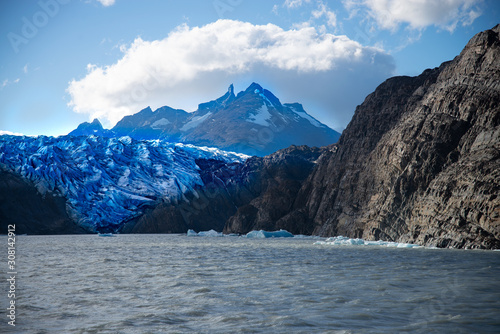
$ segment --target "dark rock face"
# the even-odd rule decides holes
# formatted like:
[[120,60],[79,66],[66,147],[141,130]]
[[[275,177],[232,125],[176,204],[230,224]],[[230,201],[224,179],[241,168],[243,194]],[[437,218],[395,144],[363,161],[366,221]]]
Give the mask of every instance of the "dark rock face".
[[261,229],[272,230],[275,225],[298,234],[312,233],[302,225],[291,222],[290,224],[278,223],[282,217],[290,212],[294,205],[294,201],[302,183],[312,170],[314,166],[314,162],[324,149],[312,148],[305,146],[292,146],[262,158],[258,157],[249,158],[244,164],[226,164],[212,160],[196,160],[205,186],[196,188],[193,192],[185,194],[184,198],[175,202],[163,203],[153,209],[149,210],[142,216],[127,223],[122,230],[123,233],[184,233],[189,229],[200,231],[213,229],[230,233],[246,233],[254,229]]
[[294,209],[289,215],[312,225],[313,233],[324,236],[339,235],[369,239],[381,239],[446,247],[471,248],[500,248],[500,130],[500,25],[493,29],[480,33],[471,40],[459,56],[435,69],[425,71],[418,77],[395,77],[384,82],[358,107],[352,120],[340,138],[337,152],[325,154],[319,159],[317,166],[299,191]]
[[285,222],[280,220],[292,210],[298,192],[302,184],[314,167],[315,162],[322,152],[327,149],[310,148],[306,146],[293,146],[260,159],[251,159],[246,162],[239,175],[241,182],[254,197],[239,207],[235,214],[228,219],[224,228],[224,233],[247,233],[252,230],[275,230],[281,228],[285,229],[295,234],[311,234],[312,230],[306,225],[293,222]]
[[48,193],[43,196],[39,193],[35,186],[29,183],[17,175],[0,170],[0,226],[2,233],[6,234],[7,228],[7,224],[16,224],[16,234],[74,234],[87,233],[73,221],[66,213],[66,200],[62,197],[58,197]]

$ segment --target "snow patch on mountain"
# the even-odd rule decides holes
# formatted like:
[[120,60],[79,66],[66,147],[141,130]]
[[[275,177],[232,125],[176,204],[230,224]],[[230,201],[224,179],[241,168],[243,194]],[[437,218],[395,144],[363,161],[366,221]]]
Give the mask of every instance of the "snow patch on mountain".
[[0,136],[0,169],[18,174],[32,182],[42,195],[48,192],[67,198],[67,212],[78,224],[90,231],[116,230],[125,222],[141,214],[144,208],[158,201],[179,199],[187,191],[198,185],[203,185],[195,159],[214,159],[228,163],[244,161],[248,156],[219,150],[212,148],[159,141],[137,141],[127,136],[118,138],[97,137],[91,136],[32,137]]
[[202,123],[212,115],[212,112],[208,112],[208,113],[202,116],[195,116],[180,129],[182,131],[187,131],[192,129],[198,126]]
[[251,114],[246,120],[248,122],[254,123],[260,125],[268,127],[270,125],[271,117],[272,117],[266,104],[263,104],[259,109],[255,110],[255,114]]
[[160,129],[167,125],[171,123],[168,119],[164,118],[163,118],[156,121],[152,124],[151,123],[151,128],[156,129]]

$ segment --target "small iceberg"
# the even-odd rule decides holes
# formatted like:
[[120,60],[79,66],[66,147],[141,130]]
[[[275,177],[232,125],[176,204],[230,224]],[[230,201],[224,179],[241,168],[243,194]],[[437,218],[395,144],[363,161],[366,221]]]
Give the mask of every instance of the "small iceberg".
[[262,230],[256,231],[252,231],[246,234],[246,238],[279,238],[294,237],[294,235],[287,231],[282,229],[278,230],[280,231],[273,231],[271,232]]
[[101,237],[115,237],[117,236],[112,233],[98,233],[98,236]]
[[187,236],[191,236],[210,237],[222,237],[224,236],[222,232],[218,232],[212,229],[208,231],[204,231],[196,232],[194,230],[190,229],[187,232]]
[[338,236],[334,237],[331,237],[323,241],[317,241],[313,244],[322,245],[343,245],[366,246],[379,246],[399,248],[419,248],[423,246],[421,246],[414,244],[401,243],[384,241],[378,240],[380,241],[367,241],[363,239],[355,238],[350,238],[342,236]]

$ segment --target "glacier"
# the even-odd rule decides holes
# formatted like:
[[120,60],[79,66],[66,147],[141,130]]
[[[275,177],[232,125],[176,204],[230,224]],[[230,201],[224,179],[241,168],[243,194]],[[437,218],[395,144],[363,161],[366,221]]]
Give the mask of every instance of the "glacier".
[[200,169],[196,163],[196,159],[213,159],[227,163],[242,162],[249,157],[243,154],[227,152],[214,148],[167,142],[158,140],[142,141],[128,137],[110,138],[95,136],[62,136],[58,137],[40,136],[36,137],[1,135],[0,140],[0,170],[15,173],[30,181],[43,196],[48,192],[66,198],[66,211],[76,223],[91,232],[115,232],[127,221],[142,214],[144,209],[162,201],[174,201],[184,198],[184,194],[198,185],[203,187],[203,182],[199,173]]

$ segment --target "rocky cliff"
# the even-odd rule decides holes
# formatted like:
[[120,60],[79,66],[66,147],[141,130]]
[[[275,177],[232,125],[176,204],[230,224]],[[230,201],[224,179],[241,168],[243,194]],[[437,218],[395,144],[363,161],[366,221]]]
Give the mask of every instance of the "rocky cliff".
[[[358,106],[352,120],[340,138],[337,151],[327,151],[318,160],[316,167],[303,184],[294,202],[294,209],[278,221],[275,227],[294,221],[309,227],[313,234],[325,236],[338,235],[416,243],[441,247],[474,248],[500,248],[500,134],[500,24],[493,29],[477,34],[454,60],[443,64],[438,68],[427,70],[417,77],[394,77],[383,83]],[[232,218],[227,226],[239,225]]]
[[32,183],[13,173],[0,169],[0,230],[6,234],[8,224],[15,224],[15,229],[17,234],[72,234],[89,233],[74,222],[68,215],[66,211],[66,198],[59,196],[54,196],[49,193],[42,195]]

